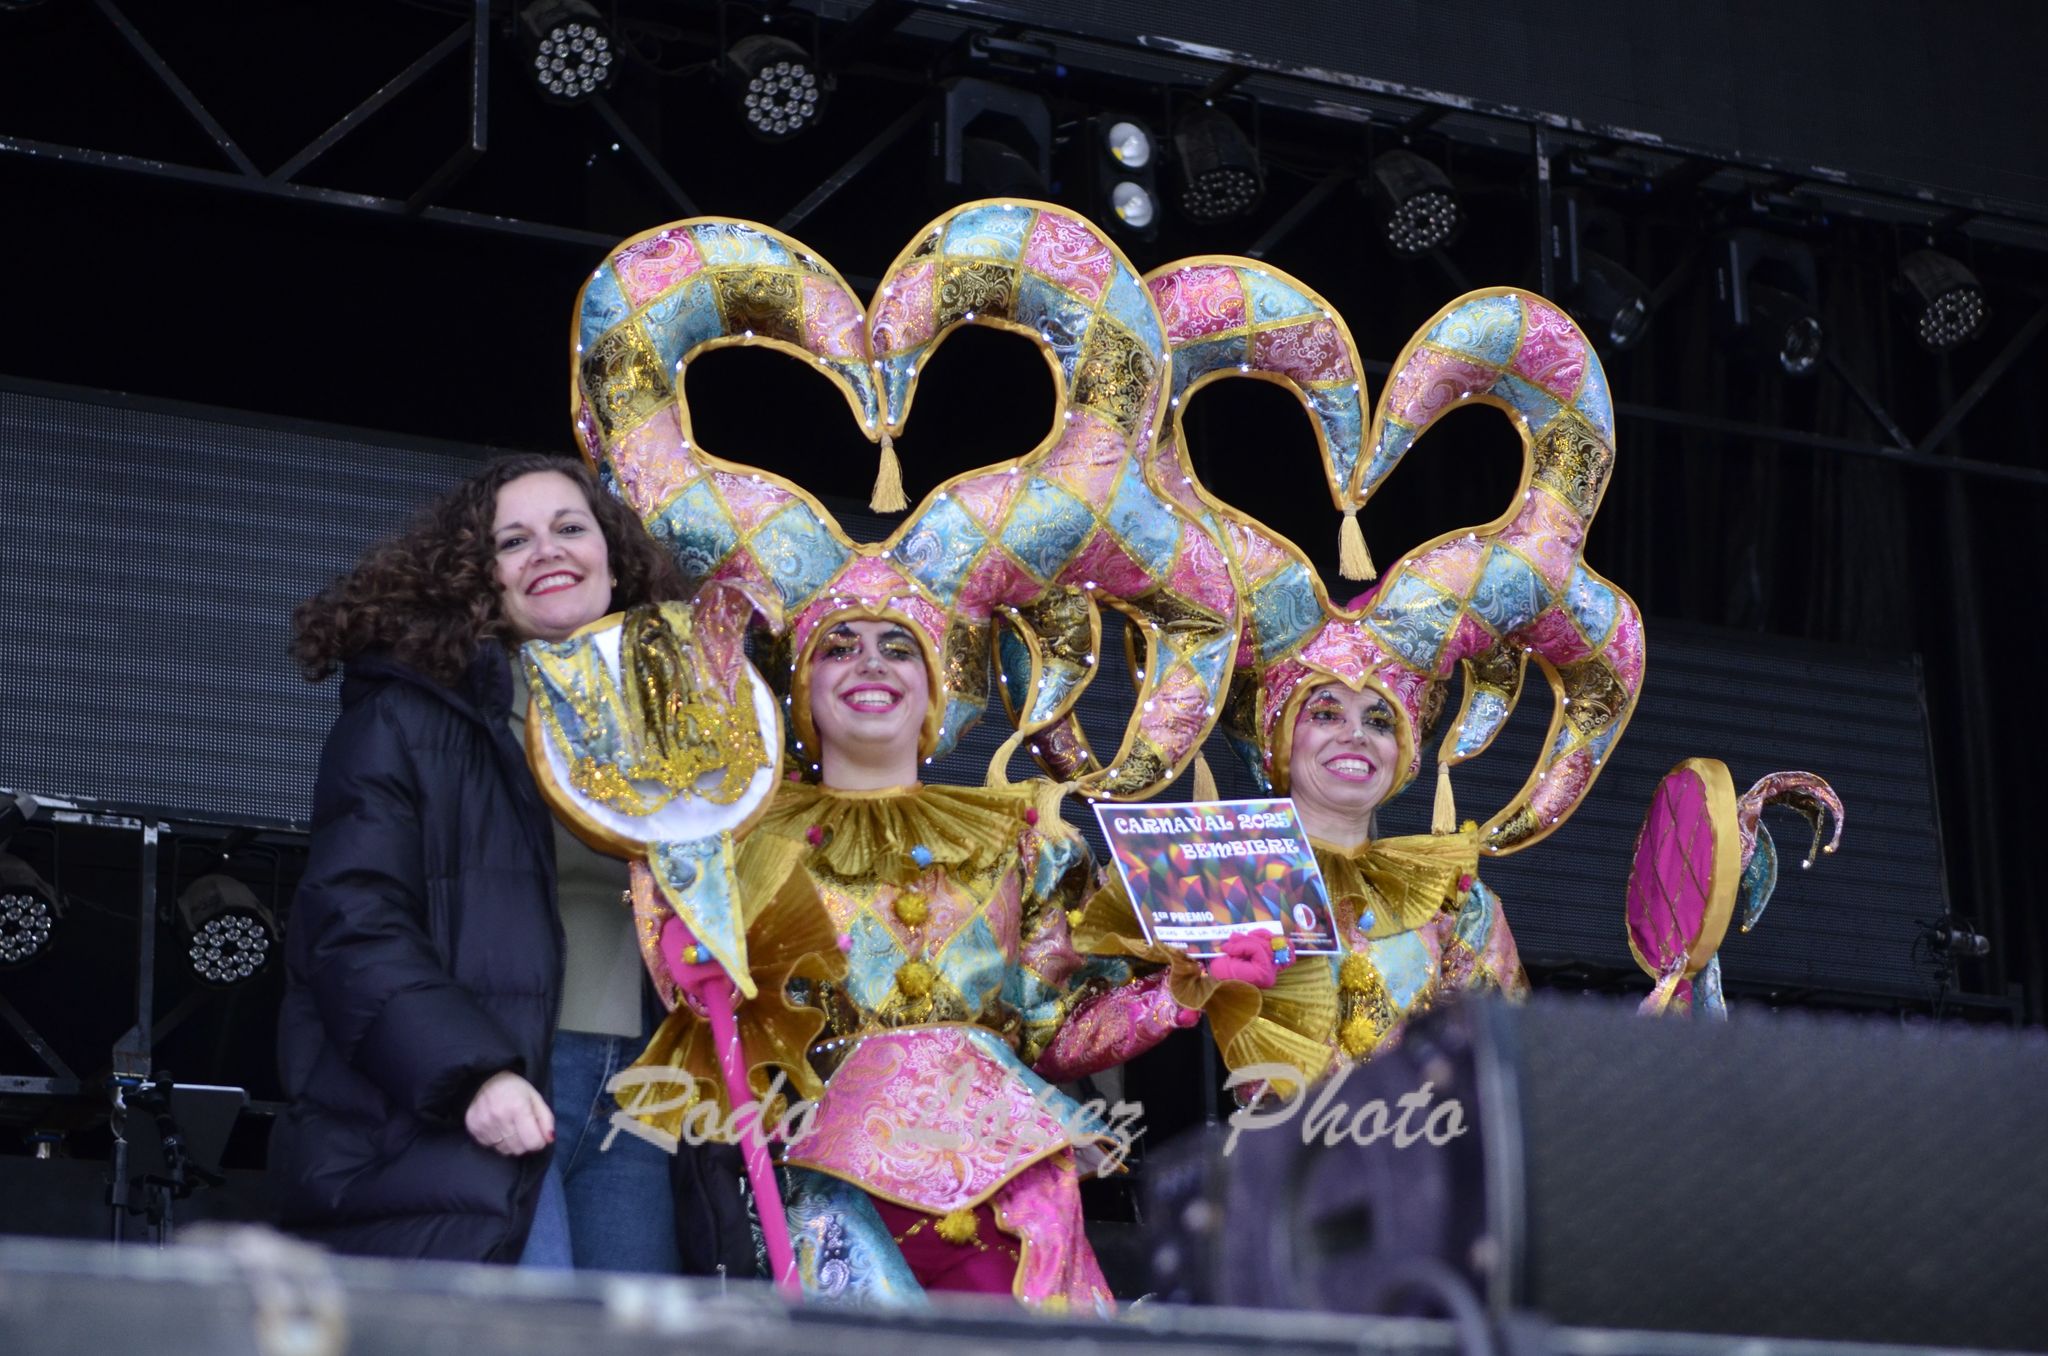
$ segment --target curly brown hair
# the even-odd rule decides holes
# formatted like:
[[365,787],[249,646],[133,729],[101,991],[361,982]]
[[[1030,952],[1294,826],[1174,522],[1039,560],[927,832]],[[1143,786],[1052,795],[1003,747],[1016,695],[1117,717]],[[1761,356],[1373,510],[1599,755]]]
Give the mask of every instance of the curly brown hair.
[[604,537],[616,580],[611,603],[618,609],[688,596],[688,587],[671,555],[652,539],[632,510],[601,488],[581,462],[542,453],[499,458],[421,513],[402,533],[371,546],[352,571],[295,609],[291,655],[309,681],[320,681],[359,654],[379,648],[444,685],[457,685],[482,640],[510,638],[495,574],[494,519],[499,488],[525,475],[551,471],[577,482]]

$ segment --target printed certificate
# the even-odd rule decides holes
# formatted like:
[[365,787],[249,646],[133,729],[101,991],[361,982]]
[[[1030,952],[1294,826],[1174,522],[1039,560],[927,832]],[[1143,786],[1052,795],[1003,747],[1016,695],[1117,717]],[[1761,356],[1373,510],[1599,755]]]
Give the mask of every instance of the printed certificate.
[[1185,948],[1197,960],[1220,955],[1223,939],[1245,931],[1280,932],[1294,955],[1337,954],[1336,928],[1324,883],[1290,799],[1177,804],[1096,804],[1095,810],[1142,927],[1154,942]]

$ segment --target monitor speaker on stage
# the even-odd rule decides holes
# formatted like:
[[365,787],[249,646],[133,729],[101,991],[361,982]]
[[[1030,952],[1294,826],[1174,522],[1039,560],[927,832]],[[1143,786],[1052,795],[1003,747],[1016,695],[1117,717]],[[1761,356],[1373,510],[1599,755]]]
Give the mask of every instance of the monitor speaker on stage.
[[1520,1005],[1469,1003],[1417,1026],[1394,1052],[1293,1102],[1264,1108],[1153,1159],[1154,1289],[1163,1297],[1252,1306],[1392,1312],[1415,1300],[1417,1277],[1455,1276],[1496,1314],[1531,1310],[1564,1325],[2037,1350],[2048,1326],[2048,1040],[2042,1031],[1923,1025],[1740,1009],[1728,1024],[1639,1018],[1627,1003],[1557,998]]

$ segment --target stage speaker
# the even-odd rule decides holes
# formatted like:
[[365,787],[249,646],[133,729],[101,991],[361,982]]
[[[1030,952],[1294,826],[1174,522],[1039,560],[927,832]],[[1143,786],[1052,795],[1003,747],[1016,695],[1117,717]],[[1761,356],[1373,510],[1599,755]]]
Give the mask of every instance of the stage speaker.
[[1528,1310],[1565,1325],[2037,1350],[2048,1332],[2048,1036],[2037,1030],[1918,1025],[1741,1008],[1730,1023],[1640,1019],[1627,1003],[1550,996],[1527,1004],[1467,1003],[1416,1025],[1399,1048],[1345,1079],[1163,1150],[1151,1161],[1154,1289],[1166,1298],[1251,1306],[1390,1312],[1455,1276],[1497,1316]]

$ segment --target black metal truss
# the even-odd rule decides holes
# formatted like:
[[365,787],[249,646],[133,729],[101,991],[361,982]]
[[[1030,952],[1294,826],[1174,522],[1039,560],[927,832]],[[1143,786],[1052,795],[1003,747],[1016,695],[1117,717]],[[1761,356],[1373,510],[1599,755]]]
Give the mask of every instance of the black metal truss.
[[[1093,27],[1075,23],[1051,30],[1024,0],[894,0],[919,13],[901,24],[902,31],[944,43],[964,33],[998,29],[1010,36],[1042,37],[1055,43],[1060,63],[1141,83],[1234,89],[1262,105],[1412,133],[1427,126],[1456,139],[1503,148],[1525,144],[1532,130],[1547,132],[1554,152],[1596,156],[1624,148],[1661,176],[1708,178],[1730,170],[1744,175],[1744,190],[1812,201],[1812,210],[1845,210],[1861,215],[1883,201],[1883,217],[1942,231],[1978,232],[2036,249],[2048,248],[2048,224],[2034,208],[1987,196],[1932,191],[1924,184],[1813,167],[1739,148],[1689,144],[1627,126],[1589,123],[1557,113],[1323,67],[1309,69],[1120,29],[1106,12]],[[870,7],[870,0],[792,0],[795,5],[830,19],[854,19]]]
[[[267,173],[258,167],[113,0],[92,0],[95,7],[214,144],[229,167],[197,166],[0,134],[0,153],[120,172],[270,197],[420,219],[462,228],[504,233],[581,246],[607,247],[617,242],[607,234],[517,218],[441,207],[435,200],[488,151],[488,98],[491,69],[491,0],[474,0],[469,18],[286,161]],[[325,188],[297,181],[301,173],[464,46],[470,50],[469,114],[462,140],[433,174],[404,199]],[[596,101],[623,144],[687,212],[693,208],[641,143],[608,106]]]
[[[91,2],[217,148],[227,167],[190,165],[0,134],[0,155],[19,156],[589,248],[605,249],[617,243],[613,234],[439,205],[436,200],[487,152],[492,0],[470,0],[468,18],[305,146],[267,173],[251,159],[113,0]],[[1060,33],[1060,58],[1164,86],[1236,87],[1256,100],[1341,121],[1405,129],[1460,120],[1496,123],[1495,146],[1522,139],[1535,176],[1540,268],[1539,291],[1554,295],[1555,224],[1552,218],[1552,181],[1560,159],[1654,140],[1621,128],[1583,128],[1533,110],[1485,105],[1446,93],[1319,71],[1319,81],[1337,80],[1348,103],[1298,73],[1220,62],[1215,54],[1126,49],[1133,39]],[[420,187],[403,199],[307,185],[298,176],[465,46],[470,52],[469,117],[458,145]],[[1887,443],[1835,437],[1654,406],[1618,404],[1616,416],[2034,486],[2048,486],[2048,469],[1943,455],[1935,450],[2048,327],[2048,305],[2042,305],[1921,440],[1911,439],[1853,372],[1830,356],[1829,368],[1891,439]],[[889,0],[860,6],[841,0],[814,0],[806,7],[825,17],[849,19],[838,48],[866,47],[886,28],[927,37],[980,31],[1000,22],[1010,32],[1028,17],[986,0],[948,0],[943,12],[924,0]],[[791,232],[929,117],[929,104],[920,102],[881,130],[780,218],[778,228]],[[616,140],[683,216],[698,215],[698,206],[613,106],[601,97],[588,101]],[[1246,251],[1264,258],[1349,182],[1349,172],[1333,168],[1308,189]],[[1668,174],[1708,178],[1733,164],[1734,155],[1654,143]],[[1744,167],[1776,175],[1759,190],[1788,196],[1808,189],[1907,193],[1911,185],[1812,185],[1788,168],[1756,162]],[[1945,228],[1965,228],[1996,204],[1929,205],[1924,200],[1902,212],[1938,212]],[[1367,363],[1368,370],[1385,373],[1387,363]],[[1458,280],[1449,259],[1437,259]]]

